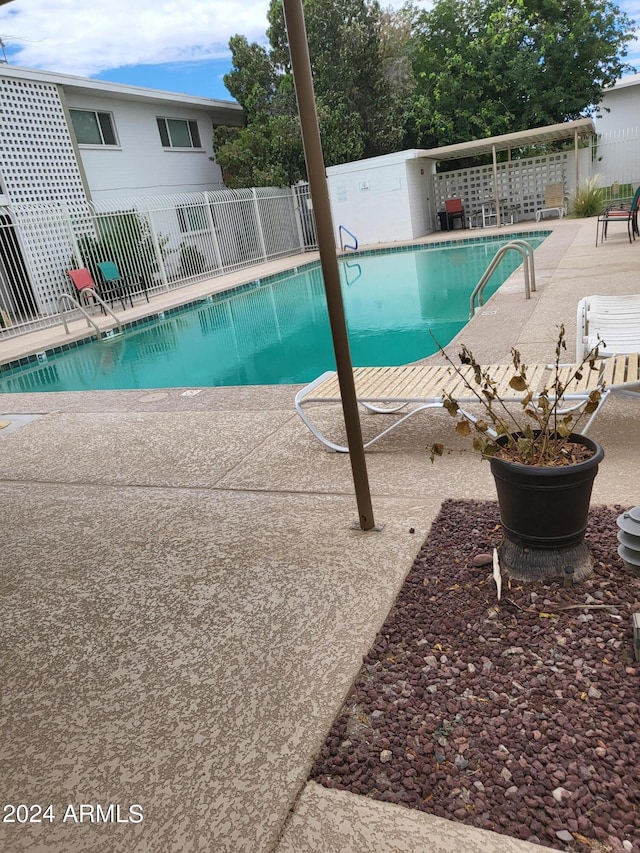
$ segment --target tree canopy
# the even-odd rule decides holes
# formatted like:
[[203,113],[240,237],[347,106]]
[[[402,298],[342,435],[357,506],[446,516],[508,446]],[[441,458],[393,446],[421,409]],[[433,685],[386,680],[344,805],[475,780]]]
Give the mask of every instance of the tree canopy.
[[[332,165],[413,147],[432,147],[565,121],[594,113],[605,89],[631,68],[624,62],[635,24],[610,0],[437,0],[429,11],[407,4],[401,11],[382,10],[377,0],[304,0],[304,11],[325,162]],[[291,185],[306,176],[295,92],[281,0],[270,0],[266,48],[237,35],[231,38],[232,69],[224,79],[228,90],[245,109],[248,122],[244,128],[216,128],[214,146],[228,186]]]
[[[406,94],[410,71],[405,44],[410,30],[395,25],[396,16],[389,12],[383,13],[377,0],[304,0],[304,11],[325,162],[329,165],[389,152],[402,146],[404,131]],[[247,124],[244,129],[217,128],[215,132],[216,155],[229,186],[250,186],[291,184],[306,177],[304,158],[283,10],[280,0],[271,0],[269,11],[269,48],[264,48],[237,35],[230,40],[233,68],[223,79],[228,90],[246,110]]]
[[633,37],[633,22],[610,0],[438,0],[431,10],[414,13],[411,40],[415,90],[407,126],[407,137],[411,145],[433,147],[570,120],[593,113],[606,87],[614,83],[629,66],[625,64],[626,45]]

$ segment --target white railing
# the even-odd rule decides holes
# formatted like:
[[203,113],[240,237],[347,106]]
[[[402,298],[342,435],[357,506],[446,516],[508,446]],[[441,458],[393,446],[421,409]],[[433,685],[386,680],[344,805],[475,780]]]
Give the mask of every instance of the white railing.
[[[87,265],[97,277],[97,261],[113,260],[127,277],[144,281],[150,294],[180,288],[187,284],[318,247],[308,183],[289,188],[264,188],[112,200],[69,206],[61,202],[22,203],[0,208],[0,336],[7,337],[62,322],[56,306],[58,295],[73,292],[65,270]],[[563,181],[567,190],[572,190],[576,171],[573,150],[497,164],[498,192],[521,218],[532,219],[542,204],[545,184]],[[640,128],[629,129],[600,135],[589,150],[580,151],[580,176],[599,173],[606,198],[629,194],[640,182]],[[491,165],[440,173],[434,176],[434,201],[437,210],[448,197],[463,197],[465,210],[471,215],[485,198],[492,198],[496,191]]]
[[71,207],[59,202],[12,205],[0,219],[0,334],[7,336],[61,323],[57,302],[60,293],[74,293],[65,270],[87,266],[99,284],[98,261],[113,260],[126,280],[143,281],[149,294],[175,289],[202,280],[317,247],[313,212],[308,201],[308,184],[291,188],[263,188],[109,200]]
[[[469,319],[473,318],[476,312],[484,303],[483,290],[502,259],[509,250],[514,250],[519,252],[522,258],[524,271],[525,298],[530,300],[530,293],[536,291],[534,255],[533,249],[530,243],[521,239],[515,239],[499,248],[471,294],[470,301]],[[476,298],[478,303],[477,308],[475,304]]]
[[622,130],[614,131],[598,135],[593,147],[592,166],[592,172],[603,175],[603,186],[615,183],[622,185],[627,184],[637,184],[640,180],[640,153],[639,149],[640,135],[640,128],[635,127]]

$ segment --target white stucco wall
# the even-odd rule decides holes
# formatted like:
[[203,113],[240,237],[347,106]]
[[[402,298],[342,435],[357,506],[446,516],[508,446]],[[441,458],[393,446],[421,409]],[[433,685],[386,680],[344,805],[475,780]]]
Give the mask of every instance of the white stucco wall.
[[412,239],[418,238],[435,230],[432,191],[433,187],[432,176],[435,170],[435,162],[422,159],[412,159],[406,161],[406,169],[412,227]]
[[606,92],[599,108],[599,116],[594,120],[598,134],[623,131],[629,128],[640,127],[640,73],[622,78],[610,89]]
[[420,175],[420,168],[407,167],[415,155],[411,150],[327,168],[329,191],[335,232],[336,246],[340,245],[339,226],[343,225],[356,236],[360,245],[411,240],[426,233],[427,213],[421,195],[426,180],[428,168],[424,167],[425,175]]
[[[68,108],[88,109],[112,113],[119,147],[78,145],[92,199],[98,200],[115,197],[156,195],[219,189],[223,186],[220,166],[210,159],[214,154],[212,144],[213,129],[210,113],[194,106],[183,107],[175,104],[148,104],[115,98],[69,93],[65,97]],[[202,149],[163,149],[156,120],[157,116],[197,121]]]
[[[0,116],[0,128],[5,144],[0,153],[1,190],[13,201],[85,201],[88,192],[94,199],[184,193],[222,188],[221,168],[213,161],[213,123],[242,126],[245,113],[237,103],[94,80],[70,75],[6,65],[0,69],[0,86],[4,110]],[[71,108],[105,111],[112,114],[119,144],[115,146],[77,146],[67,110]],[[163,149],[156,121],[157,116],[197,121],[202,149]]]

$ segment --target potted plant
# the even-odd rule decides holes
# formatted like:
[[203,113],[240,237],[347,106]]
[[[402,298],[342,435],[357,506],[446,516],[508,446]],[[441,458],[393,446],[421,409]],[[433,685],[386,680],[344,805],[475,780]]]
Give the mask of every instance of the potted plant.
[[[457,420],[456,433],[472,438],[473,446],[490,463],[496,486],[504,536],[498,551],[501,567],[508,575],[523,580],[541,580],[561,576],[572,581],[582,580],[593,571],[593,560],[584,541],[593,482],[605,453],[598,442],[577,432],[580,421],[596,409],[601,397],[601,389],[592,391],[588,401],[579,411],[563,409],[563,398],[567,387],[587,370],[594,369],[598,351],[597,346],[568,374],[561,366],[561,355],[566,350],[565,329],[561,324],[548,386],[535,393],[529,385],[527,369],[518,350],[511,350],[514,371],[508,386],[522,395],[520,407],[506,404],[500,395],[497,382],[477,361],[469,349],[463,345],[460,354],[461,365],[470,365],[471,371],[461,369],[440,346],[441,351],[481,406],[482,416],[478,417],[463,412],[451,394],[445,394],[444,407]],[[443,453],[443,444],[435,443],[429,448],[432,460]]]

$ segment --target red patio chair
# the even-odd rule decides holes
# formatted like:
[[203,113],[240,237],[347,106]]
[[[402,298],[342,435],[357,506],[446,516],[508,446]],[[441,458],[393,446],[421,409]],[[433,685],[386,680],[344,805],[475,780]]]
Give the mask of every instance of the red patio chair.
[[447,222],[447,230],[453,229],[455,220],[460,219],[462,223],[462,229],[466,227],[463,203],[462,198],[445,199],[445,207]]
[[99,302],[95,297],[97,292],[95,283],[89,270],[85,268],[78,269],[67,270],[67,273],[74,285],[78,294],[80,303],[89,304],[90,297],[95,304]]
[[88,305],[91,297],[95,303],[100,303],[96,295],[102,299],[108,299],[112,307],[114,299],[118,299],[122,302],[123,310],[125,309],[125,295],[114,288],[110,290],[102,286],[97,286],[90,272],[87,268],[82,268],[66,271],[75,286],[78,293],[80,302]]

